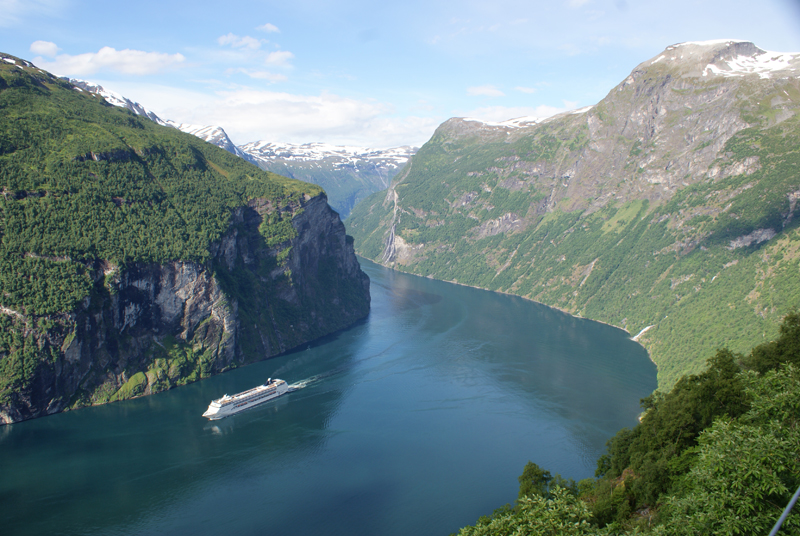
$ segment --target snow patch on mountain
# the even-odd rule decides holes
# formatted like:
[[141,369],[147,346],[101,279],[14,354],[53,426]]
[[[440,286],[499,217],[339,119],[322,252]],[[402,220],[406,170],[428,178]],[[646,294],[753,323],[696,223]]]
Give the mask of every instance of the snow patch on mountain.
[[487,126],[514,128],[522,128],[543,122],[543,119],[539,117],[527,116],[523,117],[515,118],[500,122],[494,122],[484,121],[474,118],[463,118],[464,121],[477,122]]
[[25,69],[25,67],[34,68],[36,67],[33,64],[27,61],[22,59],[4,55],[0,55],[0,59],[19,68]]
[[140,104],[129,99],[113,91],[107,89],[102,86],[84,80],[69,78],[64,78],[70,83],[78,89],[89,93],[98,95],[102,97],[110,104],[128,109],[137,115],[145,117],[163,126],[167,126],[167,122],[163,120],[157,115]]
[[586,112],[593,108],[593,106],[588,106],[561,113],[545,118],[530,116],[519,117],[500,122],[491,122],[469,117],[461,118],[462,121],[479,123],[482,128],[488,127],[492,127],[500,129],[507,129],[509,130],[527,128],[538,124],[547,123],[554,119],[566,115],[581,114]]
[[654,65],[662,60],[680,62],[701,62],[698,66],[703,77],[717,76],[734,77],[757,75],[762,79],[778,76],[795,76],[800,68],[800,53],[787,53],[762,50],[750,41],[731,39],[687,42],[669,46],[662,55],[648,63]]
[[252,163],[256,163],[253,157],[247,154],[234,144],[222,127],[216,126],[208,126],[180,123],[170,120],[166,120],[163,124],[193,135],[197,137],[224,149],[229,152]]
[[760,78],[767,78],[776,73],[783,71],[796,71],[800,66],[798,61],[800,54],[784,53],[765,51],[763,53],[755,56],[740,55],[728,60],[723,60],[725,66],[721,67],[712,63],[708,65],[703,72],[703,77],[711,74],[725,76],[742,76],[750,74],[758,74]]

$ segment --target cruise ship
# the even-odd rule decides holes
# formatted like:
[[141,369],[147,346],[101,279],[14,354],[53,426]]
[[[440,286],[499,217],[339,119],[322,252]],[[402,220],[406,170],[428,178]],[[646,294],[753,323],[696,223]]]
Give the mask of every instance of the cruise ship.
[[217,420],[250,408],[282,395],[288,391],[288,385],[284,380],[271,378],[264,384],[240,393],[230,396],[226,394],[222,397],[211,402],[207,410],[203,415],[211,420]]

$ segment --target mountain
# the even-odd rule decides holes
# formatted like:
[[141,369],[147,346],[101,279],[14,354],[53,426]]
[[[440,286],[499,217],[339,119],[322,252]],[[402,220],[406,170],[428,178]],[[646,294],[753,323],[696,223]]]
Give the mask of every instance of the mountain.
[[782,317],[800,302],[800,232],[798,226],[800,116],[800,55],[766,52],[748,42],[728,40],[677,44],[638,66],[597,105],[532,123],[517,121],[495,124],[455,118],[443,123],[394,180],[387,192],[372,195],[356,207],[347,221],[359,254],[403,271],[518,295],[626,329],[647,348],[658,367],[659,387],[668,389],[682,374],[699,372],[719,345],[740,352],[775,336]]
[[110,104],[128,109],[134,113],[152,120],[161,125],[170,126],[198,137],[260,167],[264,170],[322,186],[326,191],[330,205],[345,219],[356,203],[374,192],[386,189],[392,179],[418,148],[406,146],[382,150],[347,146],[337,146],[321,143],[295,144],[258,141],[236,147],[222,127],[185,124],[163,119],[136,102],[96,84],[78,79],[65,79],[82,90],[101,96]]
[[254,159],[239,149],[230,139],[224,129],[218,126],[202,126],[176,122],[171,120],[164,120],[144,106],[102,86],[78,79],[64,78],[71,84],[83,91],[101,96],[110,104],[130,110],[137,115],[145,117],[163,126],[169,126],[193,135],[207,142],[217,146],[251,163],[255,163]]
[[244,152],[254,158],[255,163],[262,169],[322,186],[328,195],[330,204],[345,219],[358,202],[374,192],[385,190],[394,176],[398,173],[418,148],[406,146],[382,150],[348,146],[337,146],[321,143],[293,144],[259,141],[246,144],[240,147]]
[[369,281],[358,265],[350,238],[319,187],[266,172],[192,135],[159,124],[146,114],[110,105],[106,99],[57,78],[16,57],[0,53],[0,188],[3,209],[0,213],[0,423],[10,423],[73,408],[154,393],[275,355],[352,324],[369,313]]
[[254,158],[244,152],[231,141],[224,129],[218,126],[205,126],[182,123],[177,123],[171,120],[166,120],[166,125],[187,133],[191,134],[205,141],[223,149],[251,163],[257,164]]
[[102,86],[84,80],[68,78],[65,77],[64,80],[73,85],[76,89],[100,96],[104,98],[106,102],[115,106],[125,108],[137,115],[145,117],[163,126],[171,126],[168,121],[164,121],[153,112],[145,108],[140,104],[129,99],[115,92],[106,89]]

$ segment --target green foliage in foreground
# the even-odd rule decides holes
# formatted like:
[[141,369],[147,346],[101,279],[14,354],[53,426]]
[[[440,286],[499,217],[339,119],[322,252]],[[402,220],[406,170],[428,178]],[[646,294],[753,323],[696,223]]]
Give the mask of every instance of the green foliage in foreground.
[[[775,523],[800,482],[800,313],[794,311],[785,318],[778,340],[754,348],[747,357],[723,350],[710,360],[707,372],[682,378],[667,395],[656,394],[643,400],[644,416],[636,428],[621,431],[608,443],[608,451],[598,462],[598,478],[583,480],[576,487],[529,462],[520,478],[520,497],[515,508],[506,507],[479,519],[477,525],[460,529],[458,536],[519,534],[536,535],[577,534],[736,535],[765,535]],[[794,510],[783,525],[784,534],[800,534],[800,511]]]

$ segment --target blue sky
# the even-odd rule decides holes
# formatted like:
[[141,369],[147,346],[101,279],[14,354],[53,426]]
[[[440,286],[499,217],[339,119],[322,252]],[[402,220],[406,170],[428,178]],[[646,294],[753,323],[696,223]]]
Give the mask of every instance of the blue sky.
[[195,124],[223,126],[236,144],[259,140],[301,143],[316,141],[381,148],[402,145],[422,145],[439,124],[450,117],[463,116],[496,121],[522,116],[543,116],[596,103],[639,64],[678,42],[729,38],[750,40],[765,50],[800,53],[800,0],[677,0],[652,2],[632,0],[438,0],[391,2],[297,0],[220,2],[171,0],[122,2],[91,2],[83,0],[0,0],[0,50],[28,60],[56,74],[93,81],[137,101],[166,119]]

